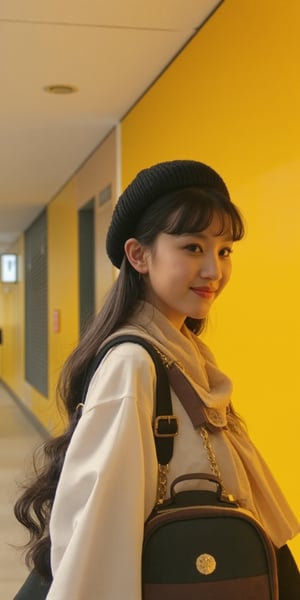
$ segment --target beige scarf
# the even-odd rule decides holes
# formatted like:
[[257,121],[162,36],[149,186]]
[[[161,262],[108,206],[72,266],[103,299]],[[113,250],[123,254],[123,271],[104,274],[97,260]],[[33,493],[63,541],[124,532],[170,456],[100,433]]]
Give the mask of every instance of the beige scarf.
[[[269,469],[251,441],[239,420],[228,412],[232,393],[232,384],[229,378],[219,370],[212,353],[204,343],[184,326],[180,331],[160,312],[149,303],[143,302],[126,327],[122,328],[122,333],[139,334],[151,342],[172,361],[177,363],[190,381],[207,408],[207,414],[211,416],[212,423],[220,425],[231,456],[237,456],[237,465],[235,469],[240,479],[240,487],[245,495],[244,506],[251,509],[263,524],[271,537],[276,546],[280,547],[300,531],[300,525],[290,508]],[[222,457],[217,455],[218,462],[222,463]]]

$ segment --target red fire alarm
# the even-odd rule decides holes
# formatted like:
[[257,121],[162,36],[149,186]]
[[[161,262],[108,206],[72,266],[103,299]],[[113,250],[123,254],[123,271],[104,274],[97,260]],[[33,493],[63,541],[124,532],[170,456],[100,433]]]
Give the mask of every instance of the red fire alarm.
[[53,332],[55,333],[59,333],[60,331],[60,309],[54,309],[53,314]]

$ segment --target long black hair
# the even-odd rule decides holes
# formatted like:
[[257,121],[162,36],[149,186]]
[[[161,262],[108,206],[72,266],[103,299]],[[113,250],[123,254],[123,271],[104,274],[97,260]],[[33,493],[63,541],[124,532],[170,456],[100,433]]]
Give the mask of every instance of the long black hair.
[[[102,308],[84,334],[78,345],[65,363],[58,384],[58,396],[64,407],[68,417],[68,423],[65,433],[46,442],[41,448],[42,464],[38,467],[35,459],[35,479],[27,486],[15,505],[15,516],[28,530],[30,539],[27,545],[26,562],[29,567],[34,566],[38,572],[46,578],[51,576],[49,557],[50,538],[49,533],[49,521],[57,485],[68,446],[77,422],[77,406],[81,402],[83,389],[89,366],[100,346],[106,338],[128,322],[136,310],[138,303],[144,299],[144,287],[143,280],[124,256],[118,277],[106,299]],[[186,188],[177,192],[173,192],[154,202],[143,214],[134,233],[140,243],[151,248],[155,243],[158,235],[163,232],[172,235],[201,232],[209,226],[216,214],[220,224],[218,235],[227,232],[229,227],[233,242],[242,239],[244,232],[243,220],[238,209],[227,197],[214,190],[204,190],[197,188]],[[187,317],[185,323],[190,330],[197,334],[203,330],[204,321]]]

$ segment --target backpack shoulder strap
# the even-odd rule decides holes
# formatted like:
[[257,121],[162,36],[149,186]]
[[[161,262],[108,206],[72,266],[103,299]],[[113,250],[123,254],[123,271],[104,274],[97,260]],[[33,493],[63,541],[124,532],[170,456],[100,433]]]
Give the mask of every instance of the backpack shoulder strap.
[[174,438],[178,431],[177,419],[173,414],[169,380],[166,368],[161,358],[153,345],[142,337],[135,335],[123,334],[112,339],[103,346],[92,361],[89,368],[84,384],[82,398],[82,406],[85,402],[87,391],[91,380],[97,368],[108,351],[115,346],[127,342],[139,344],[149,353],[154,363],[157,379],[153,429],[158,463],[162,465],[167,465],[171,460],[173,453]]

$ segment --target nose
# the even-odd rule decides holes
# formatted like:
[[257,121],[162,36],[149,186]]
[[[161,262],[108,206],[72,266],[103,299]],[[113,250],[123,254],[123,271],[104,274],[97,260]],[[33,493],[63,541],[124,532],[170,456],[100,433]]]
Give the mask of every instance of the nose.
[[221,262],[219,255],[215,255],[214,253],[207,254],[202,262],[200,270],[200,274],[203,279],[207,279],[215,281],[221,280],[222,276]]

